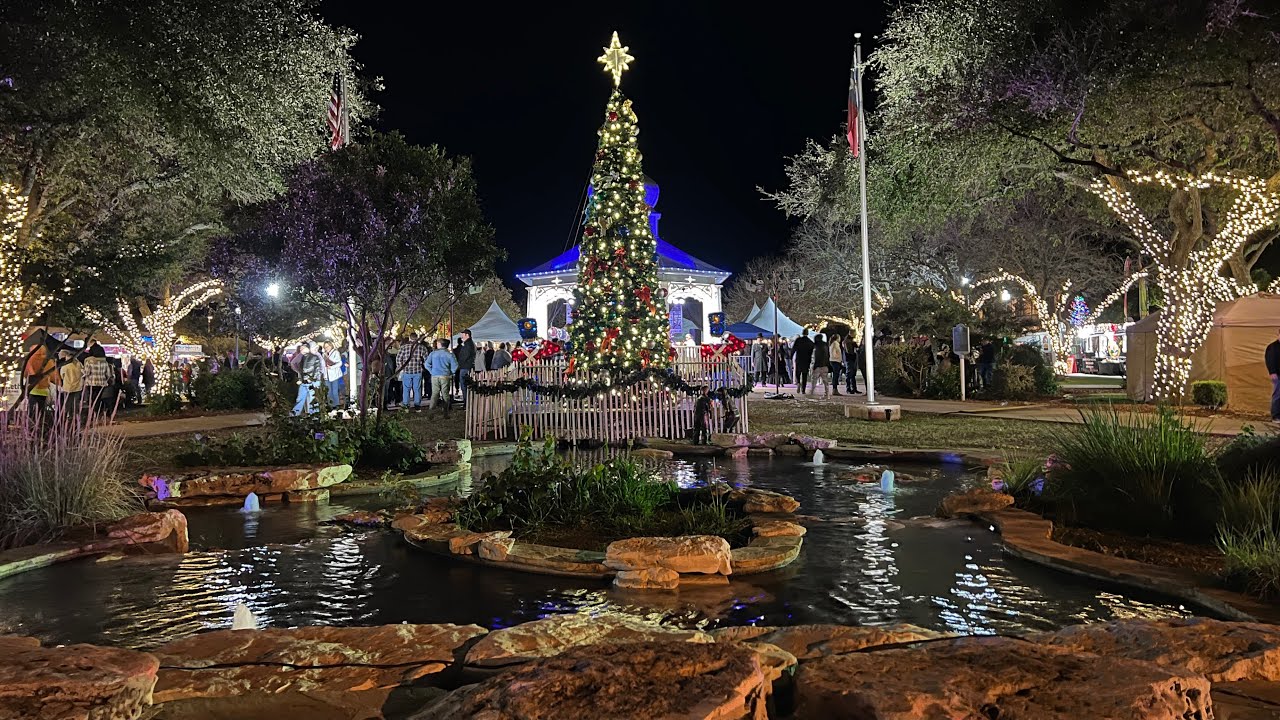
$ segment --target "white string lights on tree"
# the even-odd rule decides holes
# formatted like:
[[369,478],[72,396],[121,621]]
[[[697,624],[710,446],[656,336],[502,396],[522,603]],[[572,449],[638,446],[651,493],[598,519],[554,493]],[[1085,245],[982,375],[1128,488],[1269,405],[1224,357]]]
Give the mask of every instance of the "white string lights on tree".
[[[84,315],[108,332],[133,356],[143,361],[151,361],[156,369],[157,390],[162,394],[168,392],[171,384],[170,374],[166,370],[173,357],[174,348],[177,343],[176,325],[196,308],[223,292],[222,283],[216,279],[193,284],[165,300],[152,311],[143,314],[140,327],[127,300],[122,298],[117,299],[119,325],[92,308],[83,308]],[[144,340],[144,336],[150,336],[151,342]]]
[[1154,173],[1127,173],[1125,178],[1136,185],[1156,185],[1178,192],[1190,194],[1212,189],[1226,189],[1237,193],[1218,232],[1188,252],[1180,252],[1175,238],[1162,235],[1137,205],[1129,192],[1103,180],[1095,180],[1090,187],[1131,230],[1143,251],[1153,262],[1152,276],[1164,294],[1166,303],[1157,323],[1155,367],[1153,377],[1153,399],[1177,401],[1186,393],[1192,357],[1207,337],[1217,304],[1256,292],[1256,286],[1240,284],[1221,275],[1222,266],[1257,233],[1276,222],[1280,199],[1267,189],[1265,180],[1253,177],[1238,177],[1216,173],[1180,176],[1159,171]]
[[16,186],[0,181],[0,384],[5,383],[19,368],[26,353],[23,344],[23,335],[54,297],[41,293],[23,280],[25,265],[17,233],[28,216],[28,200]]
[[[1035,285],[1025,278],[1008,272],[1000,268],[994,276],[982,279],[972,284],[975,288],[986,285],[1002,285],[1008,283],[1016,284],[1022,288],[1025,296],[1030,302],[1037,318],[1049,339],[1050,350],[1056,372],[1066,372],[1067,366],[1065,359],[1071,336],[1065,331],[1066,324],[1050,311],[1048,303],[1040,294]],[[1068,279],[1063,284],[1056,297],[1055,307],[1060,311],[1068,307],[1072,282]],[[1008,291],[1002,289],[983,292],[971,307],[975,311],[993,298]]]

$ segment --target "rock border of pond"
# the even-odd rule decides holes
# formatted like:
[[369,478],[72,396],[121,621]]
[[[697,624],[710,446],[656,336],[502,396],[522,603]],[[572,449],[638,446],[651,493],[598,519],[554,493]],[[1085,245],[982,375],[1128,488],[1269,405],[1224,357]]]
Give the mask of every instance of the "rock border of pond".
[[[486,566],[554,576],[583,577],[604,580],[612,579],[618,587],[637,590],[675,590],[681,585],[728,584],[727,575],[753,575],[786,567],[799,556],[806,528],[791,521],[800,504],[789,496],[754,488],[738,489],[722,486],[730,501],[741,502],[752,525],[753,539],[745,546],[734,548],[717,536],[691,536],[680,538],[656,538],[640,536],[616,541],[604,552],[527,542],[511,538],[510,531],[470,532],[451,524],[447,498],[433,499],[423,512],[399,516],[391,524],[409,545],[438,556]],[[620,552],[614,545],[647,541],[646,563],[609,559]],[[688,570],[709,561],[718,570]]]
[[1174,599],[1202,608],[1223,617],[1240,621],[1280,622],[1280,608],[1243,594],[1221,588],[1204,585],[1204,578],[1190,571],[1151,564],[1063,544],[1053,540],[1053,522],[1033,512],[1012,507],[1013,497],[979,487],[960,493],[954,493],[944,498],[939,508],[940,516],[965,518],[987,525],[1000,535],[1002,549],[1005,554],[1048,568]]
[[757,433],[714,433],[710,435],[708,444],[698,445],[689,442],[659,438],[642,438],[636,441],[636,447],[670,453],[676,456],[743,458],[748,456],[773,455],[806,457],[811,458],[815,450],[821,449],[828,459],[859,461],[899,461],[935,464],[960,464],[978,466],[989,466],[1001,461],[1001,456],[997,452],[977,450],[957,450],[860,445],[841,445],[836,440],[797,433],[766,431]]
[[1239,717],[1280,716],[1280,626],[1196,618],[1112,621],[1014,637],[953,635],[904,624],[872,626],[816,625],[726,627],[709,631],[665,625],[643,617],[606,612],[557,615],[491,631],[475,625],[434,624],[215,630],[172,641],[149,652],[85,645],[49,647],[30,637],[0,636],[0,716],[46,720],[76,717],[399,717],[417,720],[482,716],[498,720],[529,716],[638,718],[659,716],[692,720],[762,720],[767,717],[1024,717],[1045,720],[1109,717],[1131,720],[1184,720],[1190,717]]
[[329,488],[330,497],[341,497],[376,494],[385,490],[389,484],[408,483],[421,490],[458,483],[470,472],[470,465],[466,463],[450,463],[430,467],[424,472],[412,474],[394,475],[388,482],[380,479],[366,480],[348,480]]
[[83,540],[71,539],[14,548],[0,552],[0,579],[75,559],[116,553],[135,554],[185,553],[190,549],[186,517],[177,509],[168,509],[160,512],[144,512],[130,516],[95,531],[94,536]]

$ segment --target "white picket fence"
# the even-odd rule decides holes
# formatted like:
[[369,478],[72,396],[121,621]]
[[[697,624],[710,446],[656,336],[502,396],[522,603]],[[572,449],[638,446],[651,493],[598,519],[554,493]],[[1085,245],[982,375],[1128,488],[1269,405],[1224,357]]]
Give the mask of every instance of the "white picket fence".
[[[466,408],[466,436],[473,440],[508,440],[517,438],[522,428],[528,428],[536,440],[552,436],[565,440],[594,440],[617,444],[640,437],[683,439],[693,430],[695,397],[672,391],[654,382],[645,382],[631,387],[614,389],[604,394],[582,398],[556,398],[528,389],[492,394],[469,391]],[[733,356],[715,361],[705,361],[695,355],[697,348],[681,348],[671,370],[689,384],[712,388],[739,388],[749,383],[749,357]],[[528,378],[547,386],[573,383],[565,377],[567,362],[561,359],[519,362],[502,370],[477,372],[470,375],[470,384],[480,386]],[[732,407],[737,416],[736,432],[748,430],[748,398],[727,398],[723,401]],[[714,401],[710,426],[712,433],[725,429],[725,405]],[[579,370],[573,377],[585,381],[594,380]]]

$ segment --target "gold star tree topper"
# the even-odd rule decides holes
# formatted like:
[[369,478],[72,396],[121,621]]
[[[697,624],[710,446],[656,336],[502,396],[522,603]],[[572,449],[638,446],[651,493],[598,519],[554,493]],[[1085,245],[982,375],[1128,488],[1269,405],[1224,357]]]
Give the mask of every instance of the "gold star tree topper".
[[628,54],[629,47],[620,45],[618,33],[614,30],[610,46],[603,48],[604,54],[597,59],[604,66],[606,72],[612,75],[615,87],[620,85],[622,73],[629,69],[629,65],[635,58]]

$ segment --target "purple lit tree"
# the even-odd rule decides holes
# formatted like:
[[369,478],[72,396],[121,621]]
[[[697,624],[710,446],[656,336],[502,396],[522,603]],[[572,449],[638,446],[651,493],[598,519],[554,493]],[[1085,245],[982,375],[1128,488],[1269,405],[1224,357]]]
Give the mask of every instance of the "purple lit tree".
[[[441,148],[408,145],[398,134],[386,134],[301,165],[293,175],[283,196],[260,207],[246,230],[215,242],[214,261],[218,274],[233,282],[261,276],[264,268],[274,268],[290,301],[302,301],[327,310],[351,327],[365,368],[382,355],[395,327],[416,316],[434,326],[447,311],[450,286],[463,288],[490,273],[500,254],[492,240],[492,230],[483,220],[468,159],[448,157]],[[370,403],[369,373],[363,373],[357,397],[362,418]],[[434,322],[421,315],[436,313]]]

